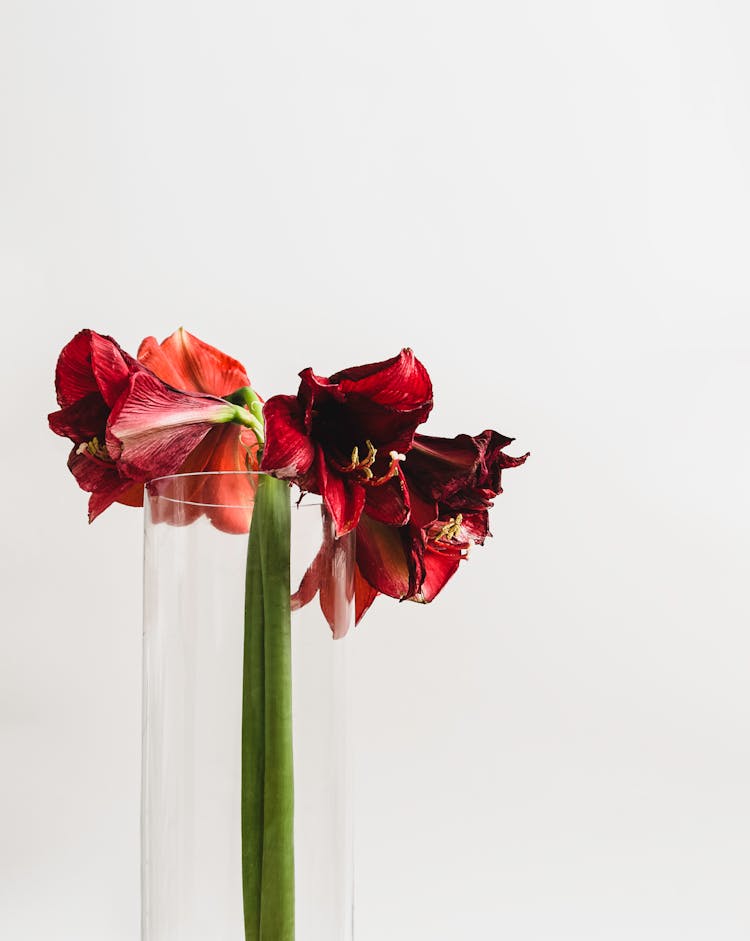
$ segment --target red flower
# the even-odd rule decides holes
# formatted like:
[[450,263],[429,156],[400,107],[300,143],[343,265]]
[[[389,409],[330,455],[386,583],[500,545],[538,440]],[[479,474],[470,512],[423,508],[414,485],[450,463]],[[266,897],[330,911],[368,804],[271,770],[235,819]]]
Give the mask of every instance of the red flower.
[[[56,369],[56,386],[59,410],[49,416],[50,429],[74,442],[68,464],[82,489],[90,492],[89,517],[91,521],[115,501],[140,506],[143,500],[143,483],[149,479],[181,471],[202,446],[212,454],[218,448],[227,424],[243,419],[239,407],[213,394],[205,394],[193,384],[192,391],[182,391],[163,381],[151,370],[124,352],[114,340],[85,329],[75,336],[61,352]],[[184,347],[201,343],[178,330]],[[173,355],[174,361],[189,362],[186,349],[181,356]],[[213,434],[213,445],[206,449],[205,442]],[[240,425],[234,426],[233,436],[241,435]]]
[[[196,475],[192,488],[189,481],[185,482],[187,500],[183,507],[183,523],[187,524],[203,514],[207,515],[216,527],[226,532],[243,533],[248,532],[252,508],[253,481],[242,473],[219,473],[258,471],[258,443],[252,429],[233,422],[214,426],[188,457],[177,472]],[[251,385],[243,364],[180,328],[160,344],[153,336],[145,338],[139,347],[138,359],[166,383],[182,390],[230,398],[240,404],[243,397],[237,394]]]
[[266,441],[260,470],[295,482],[302,490],[321,494],[340,536],[356,527],[363,513],[386,526],[399,526],[409,521],[410,505],[401,465],[412,444],[417,426],[424,421],[432,408],[432,387],[427,371],[408,348],[386,361],[343,370],[328,378],[317,377],[309,368],[302,371],[298,396],[278,395],[269,399],[264,408]]
[[528,456],[512,457],[502,451],[513,440],[488,429],[476,437],[461,435],[451,439],[416,434],[402,469],[408,487],[411,516],[409,523],[396,529],[377,524],[363,516],[357,531],[357,562],[360,578],[356,587],[356,605],[358,622],[378,593],[428,603],[440,592],[474,545],[482,545],[489,534],[488,511],[494,498],[501,492],[501,473],[503,469],[522,465]]

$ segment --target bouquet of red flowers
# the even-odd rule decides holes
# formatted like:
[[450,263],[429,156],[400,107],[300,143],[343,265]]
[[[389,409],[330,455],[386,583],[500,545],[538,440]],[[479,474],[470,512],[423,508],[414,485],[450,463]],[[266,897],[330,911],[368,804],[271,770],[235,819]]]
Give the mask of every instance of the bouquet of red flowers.
[[[294,938],[293,781],[291,736],[290,611],[317,598],[335,638],[343,635],[348,627],[325,588],[323,575],[335,562],[337,538],[356,532],[355,612],[358,623],[378,595],[424,603],[433,601],[474,547],[490,536],[488,511],[501,489],[501,471],[522,464],[528,455],[513,457],[504,452],[512,440],[492,430],[446,438],[419,433],[433,406],[433,389],[427,370],[409,348],[385,361],[344,369],[326,378],[304,368],[296,395],[275,395],[263,402],[241,363],[181,329],[161,343],[146,337],[134,358],[109,337],[84,329],[62,349],[55,374],[59,410],[49,416],[50,429],[73,442],[67,465],[89,498],[90,521],[115,502],[141,507],[148,482],[166,475],[196,473],[195,515],[206,514],[217,529],[249,534],[243,679],[242,860],[246,939],[288,941]],[[320,495],[332,521],[332,528],[295,592],[274,574],[289,568],[289,486]],[[247,475],[260,473],[251,514],[241,510]],[[204,476],[207,471],[247,472]],[[259,777],[259,765],[274,772]]]

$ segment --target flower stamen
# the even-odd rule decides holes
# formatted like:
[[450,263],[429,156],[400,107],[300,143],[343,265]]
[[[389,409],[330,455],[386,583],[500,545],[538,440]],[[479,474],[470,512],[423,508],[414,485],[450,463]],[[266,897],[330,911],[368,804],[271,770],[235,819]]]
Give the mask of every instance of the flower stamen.
[[108,461],[112,461],[105,444],[99,442],[98,437],[94,436],[90,441],[82,442],[76,449],[76,455],[87,454],[92,457],[102,460]]
[[443,526],[435,537],[435,541],[450,541],[458,536],[461,529],[463,518],[463,514],[459,513],[453,517]]

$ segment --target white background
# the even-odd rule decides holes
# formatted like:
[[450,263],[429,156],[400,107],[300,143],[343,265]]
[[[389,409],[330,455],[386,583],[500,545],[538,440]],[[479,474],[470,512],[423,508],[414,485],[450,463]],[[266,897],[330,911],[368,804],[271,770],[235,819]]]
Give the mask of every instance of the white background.
[[508,472],[493,517],[494,536],[430,608],[380,601],[356,633],[358,940],[738,941],[750,938],[748,615],[748,259],[750,252],[750,9],[730,0],[595,2],[343,2],[3,0],[0,27],[2,244],[2,634],[0,660],[0,936],[9,941],[135,941],[138,934],[141,515],[117,506],[88,528],[85,501],[65,467],[67,445],[46,429],[56,352],[83,325],[112,334],[132,352],[147,333],[162,338],[180,324],[243,360],[262,394],[295,391],[297,371],[310,364],[323,374],[412,346],[429,368],[436,388],[433,434],[498,428],[534,454],[524,468]]

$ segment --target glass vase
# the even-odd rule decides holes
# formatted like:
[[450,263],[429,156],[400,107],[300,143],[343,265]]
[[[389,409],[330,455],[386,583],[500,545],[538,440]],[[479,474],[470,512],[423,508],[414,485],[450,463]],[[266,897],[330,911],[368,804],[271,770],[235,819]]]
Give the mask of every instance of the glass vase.
[[[146,487],[144,581],[142,839],[142,941],[244,941],[241,808],[243,680],[243,633],[248,535],[260,474],[182,474],[153,481]],[[291,621],[294,790],[294,862],[296,941],[353,941],[353,880],[347,667],[349,639],[331,639],[330,606],[335,605],[337,636],[353,622],[354,536],[336,540],[335,560],[324,568],[317,598],[293,596]],[[320,502],[291,492],[291,587],[299,587],[323,545],[332,545],[332,524]],[[328,600],[328,621],[320,608],[324,591]]]

